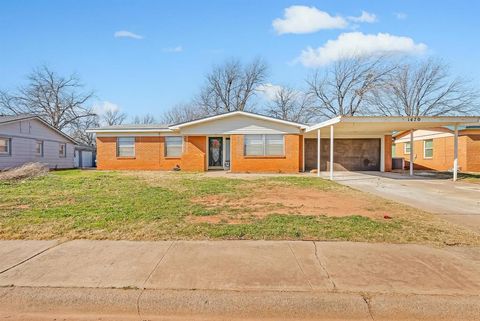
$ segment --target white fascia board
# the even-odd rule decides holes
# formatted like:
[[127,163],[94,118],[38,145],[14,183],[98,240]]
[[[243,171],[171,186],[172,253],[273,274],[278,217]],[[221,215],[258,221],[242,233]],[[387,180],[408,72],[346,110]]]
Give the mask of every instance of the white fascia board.
[[257,114],[249,113],[241,111],[237,111],[214,116],[209,117],[184,123],[174,126],[169,127],[170,129],[175,130],[179,129],[183,127],[189,126],[206,122],[212,121],[237,115],[241,115],[245,116],[264,120],[274,122],[280,123],[288,125],[297,127],[301,129],[307,128],[307,126],[302,124],[288,121],[274,118]]
[[463,124],[474,124],[480,122],[480,116],[411,116],[413,117],[405,116],[343,116],[341,121],[350,123],[355,122],[361,123],[376,122],[397,122],[420,123],[440,123]]
[[338,116],[336,117],[320,123],[306,128],[305,132],[309,132],[315,130],[332,125],[333,125],[342,121],[343,117],[342,116]]
[[173,132],[173,130],[167,129],[87,129],[86,132],[89,133],[98,133],[96,134],[103,133],[156,133],[169,132]]

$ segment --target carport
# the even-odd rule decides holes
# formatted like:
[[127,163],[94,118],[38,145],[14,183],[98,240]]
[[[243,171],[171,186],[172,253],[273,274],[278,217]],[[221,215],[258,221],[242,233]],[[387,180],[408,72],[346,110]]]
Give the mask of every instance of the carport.
[[316,168],[318,177],[322,170],[329,171],[329,177],[333,180],[335,170],[365,170],[387,172],[392,169],[392,133],[409,131],[411,147],[409,166],[409,174],[413,176],[414,153],[413,146],[413,131],[420,129],[428,129],[448,126],[454,128],[454,145],[453,176],[454,182],[457,178],[458,166],[458,126],[477,124],[480,123],[480,116],[429,116],[409,117],[387,116],[339,116],[334,118],[306,128],[304,136],[303,149],[303,171]]

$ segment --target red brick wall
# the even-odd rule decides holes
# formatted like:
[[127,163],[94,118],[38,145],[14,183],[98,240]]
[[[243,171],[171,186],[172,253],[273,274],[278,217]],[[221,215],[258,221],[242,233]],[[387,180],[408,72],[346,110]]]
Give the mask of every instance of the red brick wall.
[[390,135],[385,135],[384,138],[384,168],[385,172],[390,172],[392,169],[392,136]]
[[480,172],[480,134],[475,134],[467,136],[466,135],[467,147],[467,158],[466,171],[475,172]]
[[298,173],[301,168],[301,135],[293,134],[285,135],[285,155],[280,157],[272,157],[244,156],[244,135],[231,135],[231,150],[232,154],[231,159],[231,172],[264,172],[287,173]]
[[[423,140],[419,141],[414,141],[414,169],[434,170],[445,171],[453,168],[454,150],[454,138],[452,137],[433,138],[433,157],[429,159],[424,158],[423,144]],[[467,153],[467,144],[468,136],[460,136],[458,142],[458,154],[459,168],[463,171],[468,171],[467,161],[467,157],[470,157],[471,152]],[[410,159],[410,154],[404,154],[404,143],[396,143],[395,152],[397,157],[404,157],[407,165]]]
[[191,171],[204,171],[206,161],[205,156],[206,140],[205,136],[192,136],[184,137],[184,151],[181,157],[175,158],[169,158],[165,157],[165,138],[161,136],[143,136],[135,138],[135,157],[130,158],[124,157],[117,157],[116,137],[97,137],[97,168],[105,170],[127,169],[128,170],[172,170],[176,165],[180,166],[182,170]]

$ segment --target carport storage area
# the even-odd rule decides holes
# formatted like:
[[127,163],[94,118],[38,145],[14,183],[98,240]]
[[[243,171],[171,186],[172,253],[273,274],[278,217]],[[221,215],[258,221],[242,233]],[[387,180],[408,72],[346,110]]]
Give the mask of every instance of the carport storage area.
[[339,116],[337,117],[307,128],[304,134],[304,147],[303,168],[305,172],[316,168],[319,177],[321,171],[328,171],[330,179],[333,179],[334,171],[375,171],[388,172],[392,170],[392,134],[396,132],[410,132],[410,141],[412,146],[409,159],[410,167],[409,173],[413,176],[413,156],[415,152],[413,148],[413,130],[450,126],[454,128],[454,156],[452,160],[453,180],[457,180],[458,164],[458,126],[477,124],[480,123],[480,116],[433,116],[411,117],[385,116]]
[[[381,138],[358,138],[354,139],[344,138],[342,139],[334,139],[334,171],[380,171]],[[317,138],[305,138],[305,169],[309,171],[317,168]],[[329,139],[321,139],[321,152],[322,157],[320,167],[320,171],[327,171],[330,165],[330,144]]]

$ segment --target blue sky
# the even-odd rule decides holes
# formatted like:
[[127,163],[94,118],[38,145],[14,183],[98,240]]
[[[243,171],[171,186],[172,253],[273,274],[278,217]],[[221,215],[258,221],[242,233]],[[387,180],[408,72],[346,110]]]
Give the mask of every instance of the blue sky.
[[[104,102],[114,104],[130,115],[150,113],[156,116],[177,103],[186,102],[199,91],[205,73],[209,71],[212,65],[234,57],[246,62],[256,57],[263,57],[270,67],[269,82],[275,85],[288,85],[299,88],[304,87],[304,79],[316,68],[322,68],[335,59],[336,51],[357,41],[365,51],[381,49],[385,46],[397,46],[416,56],[432,55],[441,58],[451,65],[453,73],[471,78],[476,86],[480,86],[480,23],[477,19],[480,5],[477,1],[394,0],[390,1],[265,1],[96,1],[10,1],[2,0],[0,6],[0,89],[10,89],[22,83],[31,68],[44,64],[63,74],[77,72],[88,87],[96,91],[99,106]],[[285,16],[285,9],[297,5],[306,10],[292,10],[290,19]],[[313,48],[309,59],[298,59],[308,47]],[[305,24],[306,15],[318,20]],[[360,19],[363,10],[368,14]],[[135,37],[121,36],[129,33]]]

